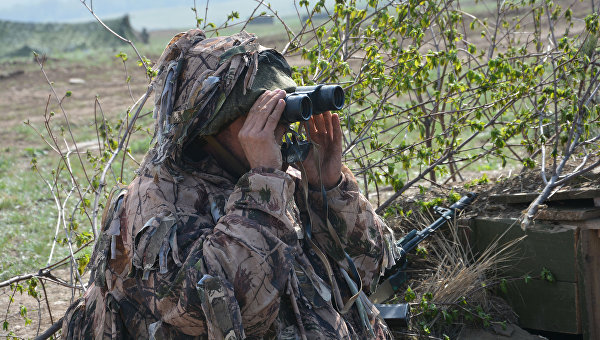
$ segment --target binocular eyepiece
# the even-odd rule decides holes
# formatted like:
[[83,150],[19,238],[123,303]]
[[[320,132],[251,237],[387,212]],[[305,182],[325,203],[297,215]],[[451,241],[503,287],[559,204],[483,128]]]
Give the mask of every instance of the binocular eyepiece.
[[329,110],[338,110],[343,109],[345,97],[344,91],[340,85],[327,85],[319,84],[321,85],[298,87],[294,93],[287,94],[285,100],[286,104],[285,109],[280,118],[280,122],[290,124],[296,122],[306,121],[313,115],[317,115]]

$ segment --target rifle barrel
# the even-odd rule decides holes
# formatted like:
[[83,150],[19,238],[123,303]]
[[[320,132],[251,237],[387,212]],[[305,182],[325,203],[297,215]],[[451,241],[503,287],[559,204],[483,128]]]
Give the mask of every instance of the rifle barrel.
[[412,230],[395,244],[402,249],[402,253],[403,255],[415,249],[418,245],[422,241],[455,216],[456,212],[462,210],[473,202],[477,195],[474,193],[469,193],[464,196],[458,201],[451,205],[439,218],[426,228],[420,231]]

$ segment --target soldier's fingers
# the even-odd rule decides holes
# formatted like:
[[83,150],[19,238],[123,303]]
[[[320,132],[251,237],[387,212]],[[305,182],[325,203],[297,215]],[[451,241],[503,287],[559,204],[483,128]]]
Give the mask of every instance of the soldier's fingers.
[[314,116],[313,117],[315,118],[315,122],[316,128],[319,134],[326,134],[327,130],[326,131],[326,126],[322,114]]
[[[257,133],[264,129],[267,122],[269,118],[273,114],[275,109],[281,99],[282,100],[285,96],[285,91],[281,90],[276,90],[270,92],[267,100],[261,108],[255,117],[256,122],[253,128]],[[277,121],[281,115],[279,111]]]
[[257,99],[248,112],[247,118],[245,123],[242,129],[245,130],[253,130],[257,123],[257,116],[259,116],[261,112],[265,109],[265,105],[270,97],[272,91],[267,90]]
[[269,99],[272,91],[268,90],[267,90],[261,94],[257,99],[252,106],[249,111],[249,116],[250,114],[254,115],[259,112],[263,108],[265,104]]
[[333,140],[333,132],[332,119],[332,115],[330,111],[327,111],[322,114],[325,125],[327,132],[327,137],[330,142],[334,141]]
[[285,95],[285,91],[281,90],[273,90],[275,91],[270,91],[269,95],[264,104],[263,108],[266,109],[261,112],[264,115],[268,115],[272,112],[274,108],[278,103],[279,99],[283,99]]
[[308,122],[309,122],[309,129],[311,136],[315,136],[318,131],[315,123],[315,116],[311,116],[311,117]]
[[279,120],[285,108],[286,103],[285,103],[284,99],[280,98],[276,104],[276,105],[272,112],[267,118],[267,120],[263,129],[266,132],[274,132],[279,122]]
[[332,140],[334,145],[337,150],[338,148],[340,153],[341,153],[342,145],[342,131],[339,116],[338,114],[332,114],[332,120],[331,118],[332,126]]

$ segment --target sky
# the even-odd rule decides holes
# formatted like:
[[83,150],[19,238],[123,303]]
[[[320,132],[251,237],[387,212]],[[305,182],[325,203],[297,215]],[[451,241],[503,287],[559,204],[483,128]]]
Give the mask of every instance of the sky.
[[[191,8],[194,4],[194,0],[92,0],[91,4],[99,17],[107,19],[129,14],[132,26],[138,30],[145,28],[152,30],[189,27],[195,25],[195,17]],[[0,20],[6,20],[24,22],[81,22],[94,20],[80,0],[0,0]],[[240,18],[248,17],[257,4],[256,0],[208,0],[209,6],[208,13],[209,21],[221,23],[232,10],[239,11]],[[272,7],[278,11],[281,16],[295,15],[296,11],[293,5],[293,0],[271,0]],[[207,0],[196,0],[196,5],[203,18]],[[90,0],[86,0],[86,4],[90,5]]]

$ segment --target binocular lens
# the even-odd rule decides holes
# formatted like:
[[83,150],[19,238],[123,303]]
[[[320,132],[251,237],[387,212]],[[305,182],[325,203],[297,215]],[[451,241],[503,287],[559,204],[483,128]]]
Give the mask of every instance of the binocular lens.
[[301,105],[301,111],[300,113],[303,120],[308,120],[312,115],[312,104],[310,98],[307,96],[302,96]]
[[339,110],[343,108],[344,103],[345,99],[345,95],[343,89],[339,86],[335,86],[333,92],[333,103],[335,107],[336,110]]
[[286,106],[284,111],[280,119],[284,123],[292,123],[300,121],[306,121],[312,116],[312,112],[313,106],[310,97],[305,94],[301,94],[293,93],[285,97]]
[[297,87],[296,93],[306,93],[311,98],[313,106],[313,114],[320,114],[326,111],[333,110],[339,110],[343,108],[344,102],[344,91],[342,87],[338,85],[327,85],[319,84],[321,85]]

